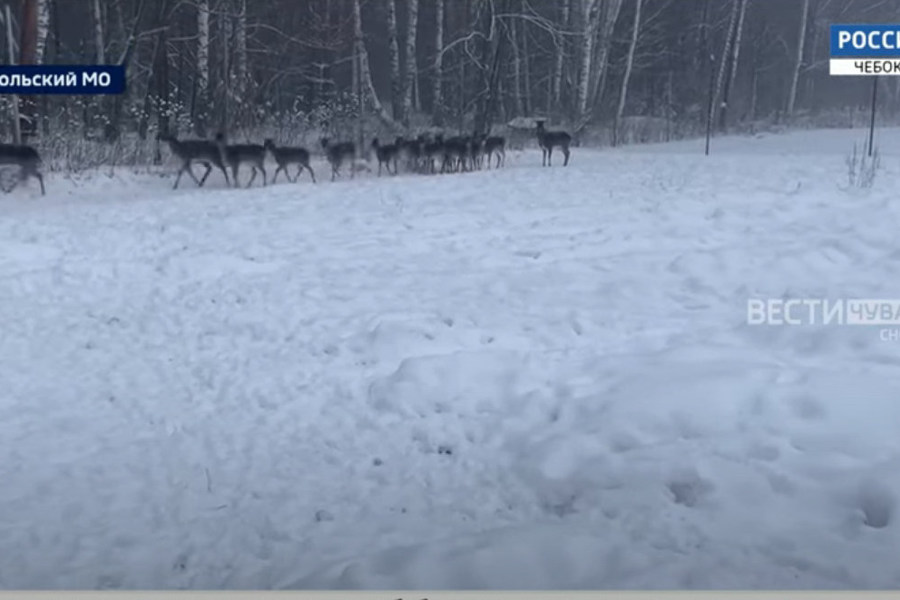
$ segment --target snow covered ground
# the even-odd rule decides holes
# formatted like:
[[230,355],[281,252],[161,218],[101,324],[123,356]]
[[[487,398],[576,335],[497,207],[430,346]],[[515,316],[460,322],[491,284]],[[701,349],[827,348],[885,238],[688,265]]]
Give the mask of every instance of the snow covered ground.
[[747,325],[747,298],[900,298],[900,130],[879,132],[884,165],[871,191],[846,191],[845,157],[864,131],[835,130],[714,140],[713,156],[703,157],[702,141],[598,151],[576,148],[569,168],[541,169],[538,151],[521,153],[504,170],[454,176],[367,178],[332,183],[320,162],[317,186],[307,180],[252,190],[228,190],[215,174],[201,191],[188,178],[172,193],[172,177],[97,174],[76,179],[49,176],[45,198],[33,182],[0,200],[0,588],[897,588],[900,513],[900,342],[882,341],[879,327]]

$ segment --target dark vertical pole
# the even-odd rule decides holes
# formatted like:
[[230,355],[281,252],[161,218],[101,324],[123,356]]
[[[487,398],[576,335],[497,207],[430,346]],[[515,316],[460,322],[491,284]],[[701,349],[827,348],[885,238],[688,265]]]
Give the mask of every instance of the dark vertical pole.
[[715,57],[711,53],[709,62],[710,66],[710,72],[707,114],[705,155],[709,156],[710,148],[710,142],[713,120],[713,106],[714,98],[715,76]]
[[876,110],[878,81],[878,77],[876,75],[873,79],[870,122],[868,146],[868,155],[870,158],[873,154],[874,136]]

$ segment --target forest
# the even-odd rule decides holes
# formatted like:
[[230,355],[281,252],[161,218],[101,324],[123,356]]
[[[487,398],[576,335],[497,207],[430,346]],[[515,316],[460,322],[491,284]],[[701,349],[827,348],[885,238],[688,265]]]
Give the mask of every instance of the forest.
[[[885,0],[1,0],[5,57],[7,64],[125,64],[128,80],[125,95],[1,97],[3,138],[32,140],[71,167],[87,163],[160,161],[156,133],[206,137],[225,130],[233,139],[273,136],[282,141],[308,140],[317,135],[360,139],[371,134],[417,132],[437,128],[452,132],[506,130],[515,146],[517,129],[527,131],[533,117],[570,130],[580,144],[603,145],[678,139],[704,132],[752,131],[767,127],[844,126],[865,118],[873,78],[828,76],[830,23],[890,22],[900,16],[900,2]],[[878,103],[882,120],[893,118],[900,103],[900,78],[883,78]]]

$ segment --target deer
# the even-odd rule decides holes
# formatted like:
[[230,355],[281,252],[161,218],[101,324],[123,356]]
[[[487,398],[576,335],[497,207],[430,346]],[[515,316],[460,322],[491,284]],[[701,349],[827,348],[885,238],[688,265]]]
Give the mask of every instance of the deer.
[[223,162],[231,169],[235,187],[238,187],[238,171],[241,164],[249,164],[252,169],[251,177],[247,184],[248,189],[256,178],[257,171],[261,171],[263,178],[263,186],[267,185],[267,175],[264,165],[266,154],[266,149],[263,145],[253,144],[239,144],[231,145],[227,143],[227,139],[224,133],[218,132],[215,139]]
[[570,154],[571,135],[564,131],[549,131],[544,128],[545,120],[536,120],[536,131],[538,143],[542,150],[543,156],[542,166],[551,166],[551,158],[554,147],[559,147],[564,155],[564,166],[568,165]]
[[[27,181],[31,177],[36,178],[40,185],[42,195],[45,195],[45,190],[43,176],[39,169],[42,164],[42,161],[36,149],[28,145],[6,144],[0,144],[0,165],[15,165],[19,167],[19,175],[18,181]],[[13,191],[11,187],[9,191]]]
[[487,166],[489,170],[491,167],[492,157],[496,155],[497,159],[496,168],[500,168],[501,164],[505,164],[505,155],[506,139],[502,136],[490,136],[485,139],[483,145],[483,152],[487,159]]
[[484,145],[487,135],[475,133],[470,139],[468,151],[469,151],[469,158],[473,170],[482,168],[484,155]]
[[[273,176],[272,184],[276,182],[279,172],[284,171],[285,175],[291,183],[296,183],[305,168],[310,174],[314,184],[316,181],[315,174],[310,165],[310,154],[308,150],[302,147],[280,147],[275,145],[274,140],[266,138],[263,145],[272,156],[278,166]],[[292,179],[287,169],[288,165],[297,165],[297,175]]]
[[[339,174],[340,169],[344,163],[352,160],[356,153],[356,148],[354,142],[340,142],[336,144],[331,144],[329,138],[321,138],[320,143],[325,153],[327,159],[332,169],[332,175],[331,180],[334,181]],[[351,178],[355,177],[355,170],[351,164]]]
[[416,139],[408,140],[401,136],[396,138],[395,143],[399,151],[399,154],[405,157],[407,168],[411,171],[418,171],[423,151],[424,141],[424,136],[419,135]]
[[429,173],[434,173],[436,169],[436,163],[439,158],[443,161],[445,143],[441,134],[437,134],[432,141],[424,143],[423,148],[423,154],[425,158],[425,163],[424,167]]
[[[395,144],[381,145],[378,138],[374,138],[371,145],[374,151],[378,162],[378,176],[381,177],[382,167],[383,165],[389,174],[397,175],[397,159],[399,151],[399,147]],[[391,164],[393,164],[394,169],[392,174],[391,168]]]
[[[232,185],[217,144],[208,140],[196,139],[179,140],[173,135],[166,132],[160,132],[157,136],[158,140],[167,143],[174,156],[180,160],[181,164],[172,189],[177,189],[182,175],[186,172],[193,178],[198,187],[203,186],[214,166],[221,170],[228,186]],[[198,180],[191,167],[192,163],[199,163],[205,166],[206,170],[202,177]]]
[[469,153],[469,138],[464,136],[455,136],[445,141],[444,145],[443,160],[441,171],[442,173],[449,172],[466,171],[466,159]]

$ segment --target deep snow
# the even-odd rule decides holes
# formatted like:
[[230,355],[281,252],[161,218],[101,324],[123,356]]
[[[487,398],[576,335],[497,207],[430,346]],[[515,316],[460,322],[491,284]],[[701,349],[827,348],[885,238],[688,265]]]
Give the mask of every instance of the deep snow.
[[215,173],[200,191],[188,177],[172,192],[173,175],[49,176],[44,198],[33,181],[0,201],[0,588],[898,588],[900,535],[900,342],[881,341],[878,327],[749,326],[747,298],[900,298],[899,130],[878,133],[885,166],[870,191],[846,190],[845,157],[864,131],[836,130],[714,140],[712,157],[702,157],[702,141],[599,151],[576,148],[569,168],[542,169],[536,150],[514,156],[505,170],[446,176],[365,177],[330,184],[322,163],[316,165],[320,181],[229,191]]

